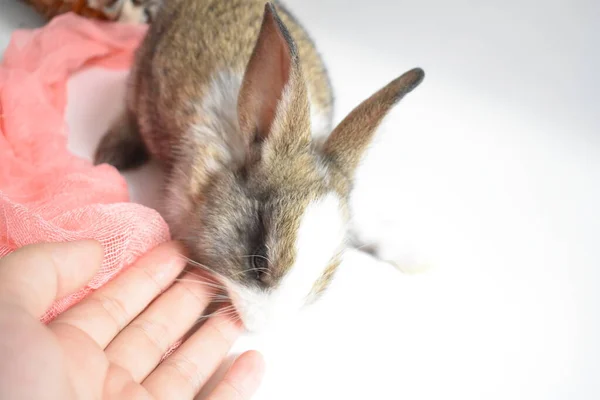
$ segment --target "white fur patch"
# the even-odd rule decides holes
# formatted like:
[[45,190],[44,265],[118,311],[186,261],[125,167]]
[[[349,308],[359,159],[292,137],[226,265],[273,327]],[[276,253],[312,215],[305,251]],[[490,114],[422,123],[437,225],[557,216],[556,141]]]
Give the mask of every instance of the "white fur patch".
[[192,127],[192,136],[194,140],[203,143],[209,142],[222,148],[222,155],[228,157],[223,161],[228,162],[241,163],[245,162],[245,144],[240,130],[237,109],[238,96],[243,77],[241,73],[226,70],[216,73],[212,78],[208,89],[201,102],[195,106],[199,115],[203,116],[203,123]]
[[321,148],[324,143],[329,136],[331,132],[332,126],[331,128],[332,120],[331,115],[327,112],[318,107],[312,101],[310,105],[311,130],[311,134],[315,147]]
[[311,123],[312,137],[318,139],[329,136],[331,127],[330,128],[331,123],[328,115],[320,110],[315,106],[311,105]]
[[[186,219],[191,205],[189,197],[189,185],[190,177],[194,176],[193,168],[202,168],[208,171],[214,171],[220,167],[220,163],[227,164],[238,164],[245,161],[245,145],[240,131],[237,114],[237,99],[242,80],[242,74],[230,70],[217,72],[212,78],[203,98],[193,105],[202,119],[203,123],[190,126],[189,133],[173,150],[178,156],[171,175],[171,179],[167,186],[164,209],[163,214],[173,232],[179,231],[186,223]],[[202,152],[211,153],[201,158],[197,158]]]
[[296,261],[278,286],[270,292],[252,290],[245,288],[232,288],[232,299],[246,327],[252,331],[259,330],[275,322],[281,322],[297,313],[306,303],[316,281],[322,276],[332,259],[339,251],[344,243],[346,229],[345,222],[340,209],[340,202],[337,196],[330,194],[308,205],[302,218],[296,241]]
[[[317,148],[321,148],[330,134],[332,129],[332,117],[331,112],[328,112],[317,106],[317,103],[310,101],[311,134],[313,141],[313,145]],[[309,89],[309,99],[313,98]]]

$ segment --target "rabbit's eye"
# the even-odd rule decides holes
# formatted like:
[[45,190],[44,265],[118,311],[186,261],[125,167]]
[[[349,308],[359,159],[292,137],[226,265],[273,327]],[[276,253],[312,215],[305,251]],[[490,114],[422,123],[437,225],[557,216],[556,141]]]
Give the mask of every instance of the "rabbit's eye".
[[268,262],[267,257],[257,254],[252,257],[252,271],[257,280],[262,280],[266,274],[268,269]]

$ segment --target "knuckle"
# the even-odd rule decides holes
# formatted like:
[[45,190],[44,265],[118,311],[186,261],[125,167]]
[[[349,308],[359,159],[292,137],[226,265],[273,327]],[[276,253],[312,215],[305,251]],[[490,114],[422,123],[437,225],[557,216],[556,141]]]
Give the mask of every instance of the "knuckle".
[[155,321],[143,318],[138,318],[131,323],[129,327],[136,331],[139,331],[156,350],[161,354],[167,351],[169,344],[169,329],[165,324]]
[[239,388],[238,387],[231,379],[230,379],[225,378],[222,382],[225,386],[228,393],[228,398],[232,400],[239,400],[246,399],[248,396],[245,395],[244,391]]
[[140,275],[142,279],[148,282],[153,285],[156,289],[158,293],[162,293],[167,285],[162,284],[154,272],[149,269],[148,267],[136,264],[132,265],[132,270],[136,271]]
[[226,332],[222,325],[223,323],[227,323],[226,321],[213,320],[206,324],[206,328],[211,330],[215,333],[210,337],[221,343],[219,347],[228,348],[232,345],[233,339],[231,335]]
[[201,372],[197,365],[184,356],[180,355],[178,356],[167,358],[163,363],[164,367],[171,370],[186,382],[189,386],[192,392],[197,392],[202,387],[206,380],[206,376]]
[[123,303],[119,299],[112,297],[103,295],[103,294],[98,292],[97,296],[94,296],[94,300],[98,302],[99,305],[103,311],[114,323],[117,327],[119,331],[123,329],[126,326],[129,319],[129,313]]
[[190,299],[195,303],[195,307],[200,308],[204,308],[208,302],[209,296],[205,288],[200,285],[195,285],[188,282],[180,282],[177,286],[184,296]]

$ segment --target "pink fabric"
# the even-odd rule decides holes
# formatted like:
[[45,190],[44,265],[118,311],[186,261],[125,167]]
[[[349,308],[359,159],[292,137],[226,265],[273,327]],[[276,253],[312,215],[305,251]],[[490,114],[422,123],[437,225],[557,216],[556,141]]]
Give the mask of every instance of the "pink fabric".
[[157,212],[137,204],[129,203],[126,183],[115,169],[106,165],[94,167],[90,162],[71,155],[67,149],[68,128],[64,119],[66,104],[66,84],[70,75],[88,66],[100,66],[125,69],[129,67],[133,53],[144,33],[143,27],[93,21],[69,14],[57,18],[42,29],[15,32],[0,67],[0,258],[22,246],[38,242],[67,241],[92,238],[101,242],[105,250],[105,258],[100,271],[86,287],[74,294],[56,302],[41,319],[48,322],[109,280],[143,253],[170,238],[167,225]]

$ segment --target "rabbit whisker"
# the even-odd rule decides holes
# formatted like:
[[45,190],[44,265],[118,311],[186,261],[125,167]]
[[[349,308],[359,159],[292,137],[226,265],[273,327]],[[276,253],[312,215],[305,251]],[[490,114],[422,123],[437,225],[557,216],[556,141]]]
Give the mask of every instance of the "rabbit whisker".
[[223,277],[222,275],[217,272],[212,268],[206,265],[191,259],[190,258],[180,254],[179,256],[193,266],[196,267],[206,270],[206,271],[216,275],[219,276]]
[[202,281],[194,279],[180,278],[176,278],[175,281],[182,282],[188,282],[205,286],[217,289],[225,289],[225,287],[221,285],[210,283],[211,282]]

